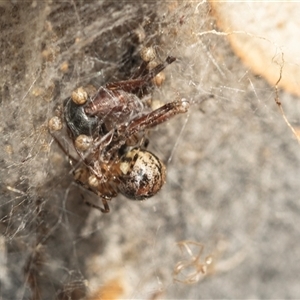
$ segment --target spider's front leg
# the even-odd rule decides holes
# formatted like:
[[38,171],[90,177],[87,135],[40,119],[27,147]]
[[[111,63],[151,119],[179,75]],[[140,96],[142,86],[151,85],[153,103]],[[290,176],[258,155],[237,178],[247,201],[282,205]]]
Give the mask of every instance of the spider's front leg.
[[[117,126],[113,133],[109,133],[103,138],[95,145],[99,150],[100,148],[101,158],[105,161],[109,161],[113,155],[123,145],[124,145],[129,138],[138,133],[154,127],[170,119],[178,114],[187,112],[191,103],[188,100],[183,98],[181,100],[168,103],[144,116],[140,117],[133,118],[127,125],[127,123]],[[107,147],[110,143],[110,141],[114,141],[114,145],[108,149]]]
[[121,131],[125,131],[125,134],[129,136],[138,132],[139,131],[143,131],[150,128],[154,127],[162,123],[167,121],[176,115],[182,113],[186,113],[190,106],[190,102],[184,98],[180,100],[168,103],[144,116],[135,118],[126,126],[122,126],[126,128],[121,128]]
[[169,64],[173,63],[176,59],[175,57],[169,56],[168,56],[165,61],[165,62],[158,65],[156,67],[149,71],[149,73],[139,78],[123,81],[121,81],[113,83],[108,83],[105,87],[110,90],[122,90],[129,93],[133,93],[149,84],[154,77],[166,68]]

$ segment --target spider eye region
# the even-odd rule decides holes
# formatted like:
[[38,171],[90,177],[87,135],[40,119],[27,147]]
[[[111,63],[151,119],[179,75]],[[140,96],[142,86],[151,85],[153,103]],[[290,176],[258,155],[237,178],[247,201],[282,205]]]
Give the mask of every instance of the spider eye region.
[[119,178],[120,183],[118,185],[119,192],[128,198],[134,200],[143,200],[151,197],[155,195],[162,187],[165,182],[166,176],[166,169],[164,165],[155,155],[148,151],[144,150],[137,149],[133,149],[121,157],[120,164],[120,170],[121,174]]

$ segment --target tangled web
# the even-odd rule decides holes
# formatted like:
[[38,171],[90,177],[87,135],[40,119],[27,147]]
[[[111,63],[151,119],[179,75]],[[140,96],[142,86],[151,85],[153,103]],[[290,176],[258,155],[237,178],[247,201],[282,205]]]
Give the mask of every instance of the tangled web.
[[[4,299],[56,299],[181,298],[251,297],[255,286],[257,297],[297,297],[297,284],[295,274],[300,268],[293,263],[298,247],[298,192],[299,148],[275,103],[275,89],[259,77],[252,74],[232,52],[224,34],[219,33],[208,2],[171,1],[167,3],[138,1],[98,1],[91,2],[71,0],[63,2],[25,1],[7,1],[0,4],[1,26],[0,110],[1,154],[0,192],[1,200],[0,296]],[[99,87],[105,83],[128,79],[141,63],[140,50],[147,45],[155,48],[158,58],[162,61],[171,54],[177,60],[165,70],[166,79],[163,85],[152,92],[152,100],[164,104],[184,97],[193,103],[189,112],[155,128],[149,134],[149,149],[163,160],[167,166],[167,182],[159,194],[144,202],[130,201],[120,195],[110,203],[111,213],[105,215],[84,205],[84,199],[96,203],[98,198],[74,183],[69,160],[48,132],[47,123],[57,109],[76,87],[90,84]],[[174,281],[174,267],[190,266],[175,245],[182,240],[193,240],[195,245],[201,244],[204,257],[212,257],[206,272],[196,273],[194,285],[185,284],[190,278]],[[290,95],[280,92],[278,96],[295,131],[299,122],[299,104]],[[203,96],[215,96],[203,102]],[[289,292],[283,288],[289,282]]]

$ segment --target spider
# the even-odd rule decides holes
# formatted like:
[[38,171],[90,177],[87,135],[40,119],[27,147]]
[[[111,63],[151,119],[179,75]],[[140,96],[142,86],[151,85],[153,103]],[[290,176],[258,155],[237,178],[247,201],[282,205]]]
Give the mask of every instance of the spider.
[[[145,138],[145,131],[154,127],[168,120],[178,114],[187,112],[190,104],[186,99],[170,102],[155,110],[149,112],[142,101],[142,97],[149,92],[154,78],[167,66],[176,60],[174,57],[168,56],[164,62],[157,65],[149,70],[148,64],[154,60],[145,56],[143,62],[131,79],[107,84],[96,90],[93,86],[81,87],[74,91],[71,96],[64,101],[63,112],[64,121],[78,157],[72,159],[78,162],[73,173],[75,181],[101,198],[103,207],[86,202],[87,204],[107,214],[110,210],[108,201],[115,197],[120,193],[132,200],[142,200],[152,197],[161,189],[166,180],[166,167],[156,155],[146,150],[147,142]],[[54,116],[49,122],[49,129],[52,134],[63,127],[61,119]]]

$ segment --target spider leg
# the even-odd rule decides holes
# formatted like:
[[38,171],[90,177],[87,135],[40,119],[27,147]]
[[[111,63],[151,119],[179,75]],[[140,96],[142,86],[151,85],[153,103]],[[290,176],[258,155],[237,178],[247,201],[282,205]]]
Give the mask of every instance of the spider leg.
[[70,153],[62,143],[62,142],[53,132],[49,131],[50,133],[50,134],[55,141],[58,145],[59,147],[64,153],[68,158],[72,165],[79,162],[78,158],[74,158],[76,157]]
[[176,58],[171,56],[168,56],[164,63],[158,65],[154,68],[147,74],[139,78],[123,81],[121,81],[113,83],[108,83],[105,87],[110,90],[114,90],[121,89],[126,92],[131,93],[132,93],[138,89],[140,89],[145,86],[159,73],[163,70],[170,64],[176,60]]
[[[104,161],[109,161],[112,156],[121,146],[125,144],[128,139],[133,135],[137,134],[137,133],[156,126],[168,120],[174,116],[178,114],[187,112],[189,108],[189,101],[185,99],[181,99],[181,100],[168,103],[161,107],[153,111],[146,115],[132,119],[127,125],[127,123],[117,126],[112,135],[111,132],[105,136],[94,146],[100,149],[101,157]],[[114,145],[107,149],[107,145],[109,145],[111,140],[114,141]]]
[[144,133],[144,135],[139,143],[139,147],[138,145],[139,148],[147,149],[147,148],[149,144],[149,140],[145,135]]
[[135,118],[130,122],[126,128],[121,128],[121,131],[125,131],[129,136],[137,132],[138,131],[142,131],[146,129],[154,127],[168,120],[178,114],[187,112],[189,108],[189,101],[185,99],[181,99],[181,100],[168,103],[144,116]]
[[165,62],[156,66],[156,67],[149,71],[149,73],[142,77],[144,80],[144,81],[148,82],[152,79],[159,73],[165,69],[169,64],[173,63],[176,59],[175,57],[169,56],[168,56],[165,61]]
[[95,208],[99,210],[103,213],[109,213],[110,211],[110,209],[106,199],[103,198],[101,199],[103,204],[104,208],[94,204],[86,200],[84,200],[84,203],[90,207]]
[[138,69],[133,75],[131,79],[136,79],[143,76],[147,70],[147,66],[149,63],[149,61],[143,61],[139,68]]

